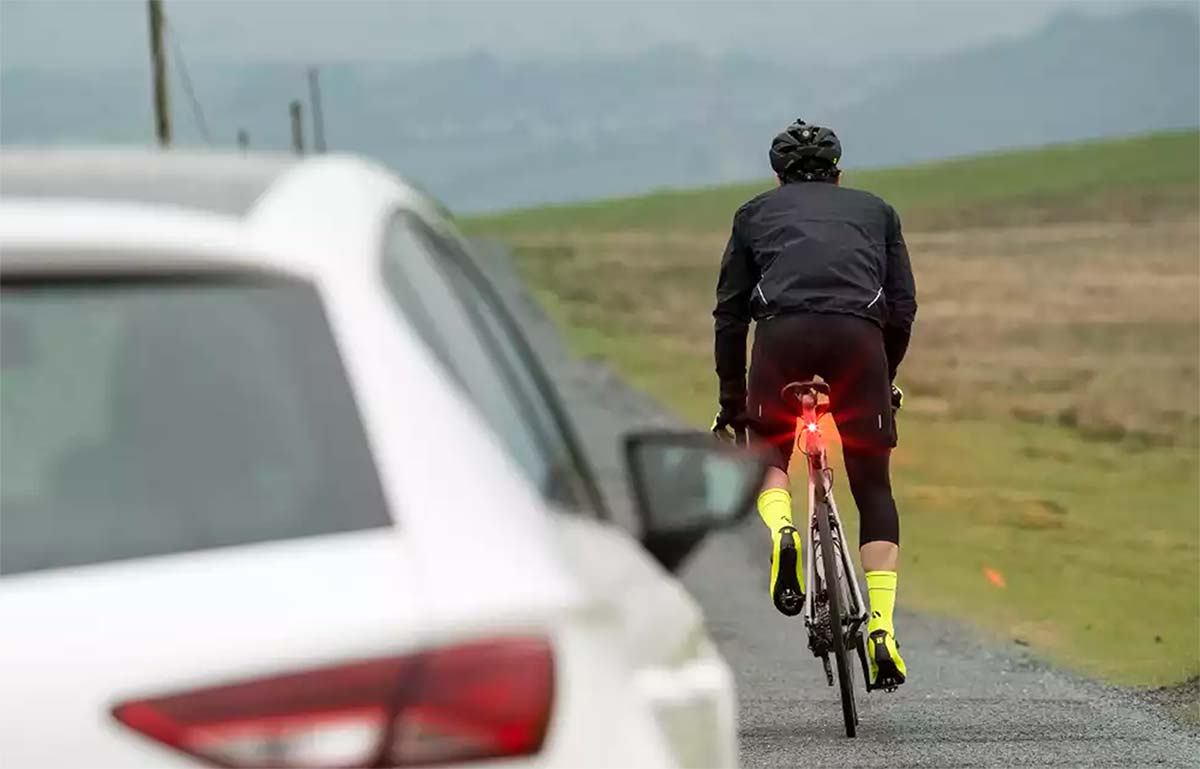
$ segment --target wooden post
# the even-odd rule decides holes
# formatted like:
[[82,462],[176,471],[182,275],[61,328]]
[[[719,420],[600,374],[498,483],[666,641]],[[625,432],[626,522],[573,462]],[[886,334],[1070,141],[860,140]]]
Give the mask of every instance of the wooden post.
[[296,154],[304,154],[304,149],[302,115],[302,106],[300,100],[292,100],[289,105],[293,149]]
[[311,66],[308,70],[308,80],[310,95],[310,108],[312,113],[313,129],[313,152],[318,153],[324,153],[326,149],[318,72],[317,68]]
[[169,113],[166,64],[166,55],[163,38],[164,20],[162,0],[148,0],[150,44],[153,84],[153,94],[156,134],[159,144],[164,147],[169,146],[171,139],[171,125]]

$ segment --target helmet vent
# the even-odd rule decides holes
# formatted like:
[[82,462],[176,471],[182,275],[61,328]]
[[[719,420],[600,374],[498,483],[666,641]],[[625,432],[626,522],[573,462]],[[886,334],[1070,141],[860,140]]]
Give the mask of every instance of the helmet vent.
[[833,178],[837,176],[837,164],[842,153],[839,139],[830,128],[806,123],[803,119],[798,119],[774,138],[770,151],[771,166],[783,180],[800,179],[808,180]]

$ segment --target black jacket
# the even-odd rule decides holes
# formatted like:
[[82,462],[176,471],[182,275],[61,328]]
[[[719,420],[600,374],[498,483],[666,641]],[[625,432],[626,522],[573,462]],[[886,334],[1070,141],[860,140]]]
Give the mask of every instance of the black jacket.
[[714,313],[716,370],[721,383],[721,404],[735,408],[745,407],[746,342],[750,319],[761,320],[779,314],[797,312],[850,314],[871,320],[882,327],[890,374],[893,378],[906,350],[916,312],[915,285],[898,215],[890,205],[872,194],[826,182],[789,182],[756,197],[738,209],[720,269]]

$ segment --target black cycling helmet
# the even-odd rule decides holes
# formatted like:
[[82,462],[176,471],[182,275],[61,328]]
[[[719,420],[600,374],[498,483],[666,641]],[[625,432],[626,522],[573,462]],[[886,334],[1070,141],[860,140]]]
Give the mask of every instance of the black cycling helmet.
[[832,129],[808,124],[799,119],[774,138],[769,155],[772,168],[783,181],[810,180],[836,178],[840,172],[837,166],[842,153],[841,143]]

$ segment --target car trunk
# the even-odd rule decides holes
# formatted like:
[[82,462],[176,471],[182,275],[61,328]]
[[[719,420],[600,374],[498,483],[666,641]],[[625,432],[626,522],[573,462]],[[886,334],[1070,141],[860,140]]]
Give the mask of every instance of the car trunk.
[[[422,591],[405,558],[403,537],[387,529],[30,574],[5,580],[0,595],[0,613],[5,619],[5,651],[0,667],[9,703],[2,724],[6,759],[20,766],[51,765],[74,745],[113,745],[112,760],[127,764],[141,754],[149,765],[163,765],[166,749],[146,751],[133,747],[145,740],[112,720],[111,708],[122,701],[396,652],[420,643]],[[100,765],[107,756],[90,756],[89,763]]]

